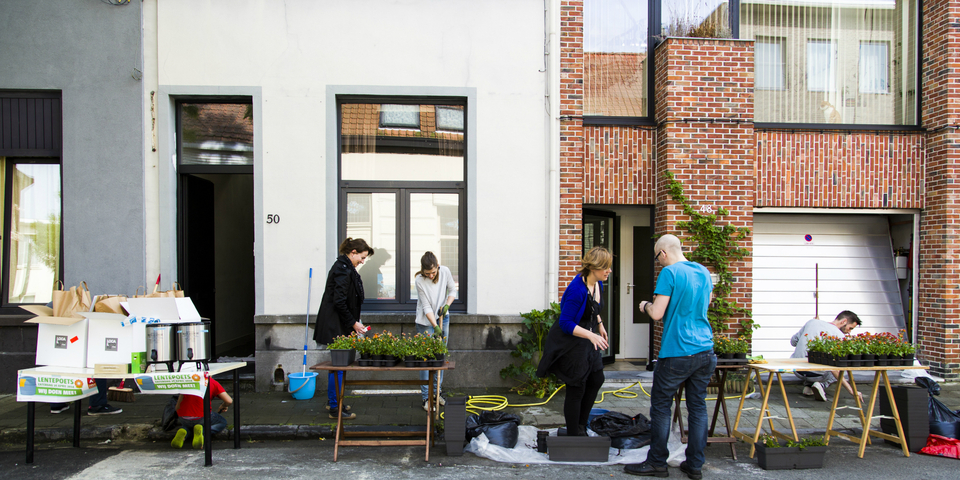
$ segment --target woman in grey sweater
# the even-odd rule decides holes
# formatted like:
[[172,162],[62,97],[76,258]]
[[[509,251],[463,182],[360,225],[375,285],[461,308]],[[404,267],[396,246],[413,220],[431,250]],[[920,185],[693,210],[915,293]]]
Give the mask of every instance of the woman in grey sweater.
[[[449,315],[448,310],[455,298],[456,286],[449,268],[439,265],[437,258],[433,253],[428,251],[421,258],[421,269],[415,274],[415,282],[418,298],[416,314],[416,328],[418,334],[433,334],[437,329],[443,337],[446,344],[449,333]],[[437,372],[436,387],[438,406],[445,405],[445,401],[440,395],[440,388],[442,383],[443,371]],[[428,411],[428,385],[421,385],[421,399],[424,409]],[[428,380],[429,376],[428,371],[420,371],[420,380]]]

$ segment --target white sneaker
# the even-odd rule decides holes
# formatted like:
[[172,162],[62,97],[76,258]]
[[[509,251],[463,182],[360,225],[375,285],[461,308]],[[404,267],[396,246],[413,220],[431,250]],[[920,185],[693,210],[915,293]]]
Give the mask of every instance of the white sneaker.
[[804,386],[803,388],[802,395],[806,396],[810,396],[814,395],[813,389],[809,386]]
[[438,396],[438,402],[439,406],[445,406],[446,403],[444,398],[442,396]]
[[815,382],[812,386],[814,396],[818,401],[825,402],[827,401],[827,397],[825,393],[825,389],[822,382]]
[[428,403],[430,403],[426,400],[424,400],[423,403],[422,408],[423,406],[424,411],[429,411],[429,407]]

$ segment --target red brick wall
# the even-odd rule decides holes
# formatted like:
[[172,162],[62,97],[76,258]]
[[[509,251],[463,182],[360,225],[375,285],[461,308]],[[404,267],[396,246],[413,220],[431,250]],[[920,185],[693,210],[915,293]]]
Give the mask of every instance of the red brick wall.
[[918,303],[918,353],[928,362],[932,372],[946,379],[955,380],[960,377],[960,269],[960,209],[956,206],[960,198],[960,135],[957,130],[960,125],[960,62],[960,28],[957,23],[960,13],[960,0],[928,0],[923,3],[924,17],[922,77],[922,123],[927,131],[925,205],[921,222]]
[[925,145],[923,133],[894,133],[881,135],[861,132],[843,133],[757,131],[756,136],[756,187],[755,206],[762,207],[901,208],[923,208],[923,196]]
[[655,196],[655,181],[653,167],[653,132],[649,127],[645,128],[634,126],[586,126],[583,130],[585,146],[585,156],[583,172],[583,204],[653,204]]
[[[669,38],[655,51],[656,79],[657,156],[659,160],[656,166],[657,184],[655,234],[675,233],[684,240],[684,235],[675,228],[676,222],[689,219],[672,199],[665,187],[662,174],[669,169],[681,183],[692,207],[696,209],[708,207],[714,211],[722,207],[730,212],[719,221],[752,230],[752,198],[755,190],[753,108],[753,41],[682,38]],[[749,257],[730,266],[735,281],[729,299],[746,308],[751,307],[752,261]],[[752,234],[740,243],[743,248],[752,249]],[[741,318],[731,318],[729,326],[737,332]],[[655,352],[659,349],[660,323],[656,325]],[[683,250],[690,251],[694,246],[685,242]]]
[[584,146],[582,116],[583,110],[583,77],[584,71],[583,48],[583,0],[561,0],[560,53],[561,57],[560,74],[560,136],[560,211],[559,254],[560,258],[559,273],[559,296],[563,294],[566,285],[575,274],[576,269],[580,266],[582,210],[584,183]]

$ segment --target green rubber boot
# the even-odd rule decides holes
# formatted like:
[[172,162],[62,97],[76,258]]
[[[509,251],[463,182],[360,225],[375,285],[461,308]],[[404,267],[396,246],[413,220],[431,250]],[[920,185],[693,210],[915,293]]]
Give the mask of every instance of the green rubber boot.
[[171,446],[174,448],[182,448],[187,432],[184,428],[180,428],[175,435],[175,436],[171,442]]
[[193,432],[193,436],[192,445],[194,449],[202,449],[204,446],[203,430],[203,426],[198,424],[194,426]]

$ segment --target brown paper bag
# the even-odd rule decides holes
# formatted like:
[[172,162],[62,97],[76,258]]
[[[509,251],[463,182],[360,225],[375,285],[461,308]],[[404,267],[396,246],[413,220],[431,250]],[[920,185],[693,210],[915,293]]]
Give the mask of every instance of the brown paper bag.
[[53,291],[52,300],[52,304],[53,316],[60,317],[80,317],[75,312],[89,311],[91,306],[90,294],[85,282],[81,282],[80,286],[71,287],[68,291],[63,290],[63,286],[62,282],[58,282],[59,288]]
[[126,314],[119,302],[125,302],[128,297],[121,295],[102,295],[97,297],[94,306],[94,312],[113,313],[125,315]]

